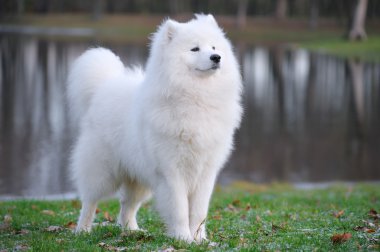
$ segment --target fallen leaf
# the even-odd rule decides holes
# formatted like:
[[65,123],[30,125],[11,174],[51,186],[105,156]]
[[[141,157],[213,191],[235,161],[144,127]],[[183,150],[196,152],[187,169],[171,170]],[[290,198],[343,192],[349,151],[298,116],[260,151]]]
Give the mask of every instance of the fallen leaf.
[[18,245],[13,249],[17,251],[22,250],[28,250],[31,248],[29,246],[23,244],[19,245]]
[[331,241],[335,244],[342,243],[350,239],[353,236],[349,233],[344,233],[342,234],[335,234],[331,237]]
[[29,233],[29,230],[23,229],[15,231],[15,234],[18,235],[24,235]]
[[77,224],[71,221],[69,222],[66,224],[65,223],[65,227],[71,229],[75,229],[77,225]]
[[71,203],[72,207],[78,209],[82,208],[81,207],[81,204],[79,200],[72,200]]
[[99,245],[97,246],[101,247],[105,247],[107,244],[103,242],[101,242],[97,244]]
[[344,210],[342,210],[338,212],[334,212],[333,215],[335,218],[339,218],[344,214]]
[[371,249],[379,249],[380,247],[380,245],[378,244],[372,244],[374,245],[370,245],[366,248]]
[[2,222],[4,223],[0,223],[0,231],[6,230],[10,228],[11,227],[10,223],[6,222]]
[[261,220],[260,216],[256,215],[256,220],[257,222],[261,222]]
[[266,210],[265,213],[266,214],[270,216],[272,215],[272,214],[271,210]]
[[102,211],[99,209],[97,207],[95,213],[97,214]]
[[368,228],[365,228],[363,231],[367,233],[375,233],[376,231],[376,230]]
[[120,237],[128,237],[128,233],[124,231],[120,233]]
[[107,221],[112,222],[113,220],[113,219],[110,215],[108,211],[107,211],[105,212],[104,213],[104,217]]
[[361,226],[357,226],[353,228],[353,230],[358,231],[362,231],[367,227]]
[[108,232],[104,234],[103,237],[104,238],[108,238],[113,236],[113,233],[109,232]]
[[158,250],[158,252],[172,252],[176,250],[172,247],[167,247],[169,248],[165,248],[161,250]]
[[376,231],[375,229],[362,226],[357,226],[353,228],[355,231],[361,231],[367,233],[375,233]]
[[52,232],[57,232],[62,230],[63,228],[59,226],[49,226],[49,227],[45,229],[45,231]]
[[277,232],[279,230],[283,229],[283,227],[273,224],[272,225],[272,232]]
[[4,222],[8,223],[12,222],[12,218],[11,215],[8,214],[4,216]]
[[369,216],[375,220],[380,219],[380,214],[378,214],[376,210],[372,209],[371,208],[368,214]]
[[212,219],[219,220],[223,219],[222,218],[222,216],[220,215],[216,215],[212,216]]
[[246,211],[249,211],[251,208],[250,202],[249,204],[248,202],[245,208]]
[[239,199],[235,199],[234,201],[233,199],[232,205],[238,207],[240,204],[241,203]]
[[55,212],[51,210],[42,210],[41,214],[42,213],[47,215],[54,216],[55,214]]
[[65,240],[63,239],[56,239],[56,242],[59,244],[63,243]]
[[227,210],[234,212],[238,212],[237,211],[236,207],[231,204],[228,204],[227,206]]

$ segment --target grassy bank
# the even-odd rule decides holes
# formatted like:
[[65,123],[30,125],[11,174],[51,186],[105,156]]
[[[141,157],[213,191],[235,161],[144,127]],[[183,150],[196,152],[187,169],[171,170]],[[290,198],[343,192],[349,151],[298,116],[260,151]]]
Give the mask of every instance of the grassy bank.
[[380,228],[379,220],[380,202],[380,185],[334,186],[327,189],[319,189],[303,191],[285,185],[258,186],[239,182],[231,187],[216,190],[212,202],[207,224],[209,239],[217,244],[188,244],[168,238],[163,235],[164,227],[150,202],[143,206],[138,216],[140,226],[146,230],[145,232],[130,232],[122,230],[114,224],[118,209],[118,204],[115,199],[101,203],[95,222],[101,224],[91,233],[76,236],[72,233],[81,204],[77,201],[35,201],[29,200],[0,202],[0,250],[10,251],[20,249],[40,251],[64,251],[71,250],[90,251],[159,250],[164,251],[183,250],[200,251],[209,250],[228,251],[232,249],[269,251],[280,250],[328,251],[335,250],[341,251],[370,250],[379,250]]
[[[344,39],[345,27],[334,20],[321,20],[318,29],[313,30],[309,29],[308,19],[291,19],[279,22],[269,18],[249,18],[246,26],[242,29],[237,29],[235,25],[235,19],[232,17],[217,16],[218,21],[224,28],[230,38],[240,45],[251,44],[269,45],[284,44],[293,44],[313,50],[323,51],[345,57],[352,57],[380,61],[380,32],[378,21],[373,21],[367,25],[367,31],[370,39],[362,43],[352,43]],[[155,31],[157,25],[161,23],[165,16],[132,15],[112,15],[104,16],[100,21],[92,21],[90,17],[85,15],[63,14],[59,15],[45,15],[41,16],[33,15],[27,15],[17,18],[4,18],[0,23],[0,25],[25,25],[43,27],[75,28],[77,27],[94,29],[96,31],[95,36],[98,40],[117,43],[148,43],[148,36]],[[188,14],[176,17],[176,20],[185,21],[192,17]],[[63,36],[58,39],[68,39]]]

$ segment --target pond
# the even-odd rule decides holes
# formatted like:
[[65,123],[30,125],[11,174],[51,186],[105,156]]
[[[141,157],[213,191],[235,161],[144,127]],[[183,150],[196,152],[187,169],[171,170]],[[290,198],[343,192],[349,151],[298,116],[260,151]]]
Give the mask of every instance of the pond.
[[[219,178],[219,183],[228,183],[235,180],[246,180],[256,182],[284,181],[289,182],[364,181],[380,180],[380,64],[351,60],[347,61],[330,55],[312,53],[302,49],[279,47],[255,47],[236,43],[237,54],[241,63],[244,80],[244,103],[245,113],[242,125],[236,136],[236,149]],[[0,34],[0,195],[13,195],[36,196],[65,193],[73,191],[67,170],[68,156],[73,139],[72,132],[67,121],[68,117],[65,95],[65,83],[67,72],[74,59],[90,46],[107,46],[117,53],[127,65],[144,64],[149,53],[146,45],[105,44],[94,40],[63,41],[23,35]]]

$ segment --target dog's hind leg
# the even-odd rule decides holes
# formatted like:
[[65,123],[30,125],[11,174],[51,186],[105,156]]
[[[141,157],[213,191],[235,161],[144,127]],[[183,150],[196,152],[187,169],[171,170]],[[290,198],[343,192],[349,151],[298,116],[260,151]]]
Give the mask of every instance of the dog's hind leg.
[[85,135],[79,139],[78,143],[73,152],[72,163],[73,175],[82,203],[82,207],[76,230],[77,232],[84,231],[90,231],[95,213],[97,204],[99,200],[114,193],[120,187],[120,181],[114,176],[112,171],[117,165],[110,157],[111,154],[102,146],[92,138],[88,137]]
[[120,211],[118,219],[118,224],[122,226],[122,227],[127,226],[128,229],[133,230],[137,230],[139,229],[136,218],[136,215],[141,205],[144,201],[148,200],[151,194],[149,189],[138,183],[134,181],[128,180],[121,185],[120,191]]

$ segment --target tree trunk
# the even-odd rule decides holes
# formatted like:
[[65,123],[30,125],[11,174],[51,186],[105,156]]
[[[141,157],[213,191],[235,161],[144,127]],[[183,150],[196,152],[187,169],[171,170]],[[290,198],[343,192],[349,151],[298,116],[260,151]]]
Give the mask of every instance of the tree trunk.
[[349,39],[352,40],[362,40],[367,38],[367,36],[365,30],[365,23],[368,0],[357,0],[356,8],[355,8],[352,26],[349,33]]
[[17,15],[20,16],[24,13],[25,5],[24,0],[17,0],[16,5],[17,3]]
[[288,5],[287,0],[277,0],[276,4],[275,17],[278,19],[285,19],[287,14]]
[[240,29],[244,27],[245,27],[246,23],[247,12],[248,4],[248,0],[238,0],[238,4],[237,19],[237,27]]
[[104,10],[105,5],[105,1],[103,0],[95,0],[93,4],[93,8],[92,19],[96,21],[100,19],[102,17]]
[[316,29],[318,25],[319,8],[318,4],[318,0],[311,0],[310,3],[310,28],[312,29]]

